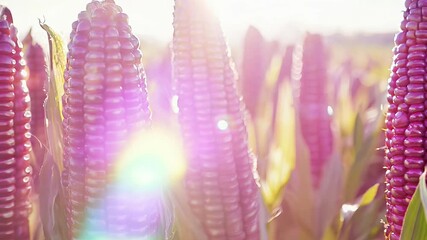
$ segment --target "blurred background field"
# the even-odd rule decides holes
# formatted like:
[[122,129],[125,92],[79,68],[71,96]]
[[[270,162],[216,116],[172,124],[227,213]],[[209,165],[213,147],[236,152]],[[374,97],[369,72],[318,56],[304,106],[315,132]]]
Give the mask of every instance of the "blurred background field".
[[[258,165],[265,208],[263,219],[268,222],[268,239],[383,239],[384,200],[383,135],[387,80],[392,59],[393,38],[398,29],[403,3],[397,0],[350,0],[346,1],[334,0],[321,1],[309,0],[292,1],[278,0],[222,0],[212,4],[212,10],[218,12],[235,61],[239,79],[239,90],[248,109],[247,118],[251,146],[258,159]],[[173,1],[160,0],[152,1],[117,1],[129,16],[133,31],[141,37],[144,64],[146,71],[154,123],[166,124],[178,131],[176,116],[178,110],[172,73],[171,52]],[[71,24],[87,1],[67,1],[41,0],[37,1],[5,0],[4,4],[13,10],[22,39],[32,26],[34,38],[47,49],[45,34],[38,26],[37,18],[41,19],[58,31],[67,42]],[[320,63],[323,76],[318,79],[324,89],[324,105],[315,110],[301,104],[301,64],[304,60],[303,42],[313,34],[320,36],[324,50],[321,54],[312,53],[313,66]],[[320,179],[313,180],[310,163],[313,141],[304,137],[304,129],[317,124],[316,120],[304,126],[301,113],[318,111],[328,120],[331,136],[319,136],[320,141],[331,141],[331,152],[327,155]]]

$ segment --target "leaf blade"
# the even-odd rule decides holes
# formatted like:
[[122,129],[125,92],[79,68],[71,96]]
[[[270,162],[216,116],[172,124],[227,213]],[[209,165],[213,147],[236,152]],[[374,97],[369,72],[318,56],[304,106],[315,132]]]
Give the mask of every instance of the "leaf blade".
[[412,198],[405,215],[401,236],[401,240],[407,240],[414,239],[412,240],[423,239],[427,239],[427,224],[424,211],[425,211],[423,206],[421,202],[420,189],[420,184],[419,184],[415,193]]

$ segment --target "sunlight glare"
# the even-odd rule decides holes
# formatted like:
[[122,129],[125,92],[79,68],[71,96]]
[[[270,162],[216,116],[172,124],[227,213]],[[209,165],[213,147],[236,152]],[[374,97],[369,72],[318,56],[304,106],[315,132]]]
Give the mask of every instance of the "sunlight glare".
[[229,125],[227,121],[223,119],[222,119],[218,121],[217,124],[218,129],[219,129],[223,131],[227,130],[229,126]]
[[180,179],[184,175],[185,167],[183,153],[179,138],[174,134],[166,129],[152,127],[152,129],[137,133],[123,153],[117,168],[118,183],[122,186],[135,187],[142,188],[147,190],[160,188],[165,185]]
[[179,113],[178,98],[178,96],[176,95],[174,95],[171,100],[171,107],[173,112],[175,113]]
[[334,110],[333,110],[332,106],[328,106],[327,111],[329,116],[332,116],[334,114]]
[[356,205],[348,204],[344,204],[342,207],[341,211],[344,216],[346,216],[346,215],[354,213],[358,208],[360,206]]

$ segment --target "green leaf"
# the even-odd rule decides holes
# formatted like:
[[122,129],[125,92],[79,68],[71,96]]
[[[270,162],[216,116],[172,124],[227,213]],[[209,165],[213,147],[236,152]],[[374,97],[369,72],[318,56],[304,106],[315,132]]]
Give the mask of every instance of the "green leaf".
[[[425,207],[423,207],[421,200],[420,191],[426,191],[424,190],[420,190],[421,186],[425,188],[425,181],[423,186],[419,184],[415,193],[412,198],[405,215],[401,236],[401,240],[414,240],[427,239],[427,224],[425,214]],[[425,179],[425,173],[424,176],[424,181]]]
[[46,24],[40,22],[40,26],[46,31],[49,40],[50,54],[49,53],[50,62],[49,66],[50,70],[49,83],[47,89],[47,98],[45,103],[45,107],[47,122],[47,127],[49,150],[52,155],[53,159],[59,168],[60,173],[63,169],[63,145],[62,122],[63,118],[62,113],[62,96],[64,92],[64,73],[66,65],[66,59],[64,51],[63,41],[59,34],[58,34]]
[[376,184],[364,193],[358,203],[353,205],[348,204],[344,204],[342,208],[342,224],[339,230],[339,240],[351,240],[374,239],[372,235],[382,234],[383,226],[381,220],[385,214],[384,195],[383,197],[384,185]]
[[425,170],[423,174],[420,177],[419,187],[420,191],[420,195],[423,206],[425,216],[427,216],[427,194],[426,177],[426,172],[427,170]]
[[348,176],[346,177],[345,198],[345,202],[353,202],[360,188],[364,184],[364,180],[363,178],[370,164],[377,160],[376,153],[378,146],[378,140],[381,133],[374,131],[364,139],[362,144],[354,147],[354,160],[350,167],[348,171]]

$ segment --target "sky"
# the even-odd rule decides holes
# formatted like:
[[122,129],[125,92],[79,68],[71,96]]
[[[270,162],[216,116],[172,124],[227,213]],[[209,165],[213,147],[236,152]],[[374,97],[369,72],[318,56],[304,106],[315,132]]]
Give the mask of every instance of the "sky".
[[[345,34],[387,32],[397,32],[400,24],[404,4],[404,0],[210,0],[221,21],[227,37],[232,41],[241,38],[249,25],[255,25],[268,39],[280,39],[284,41],[294,38],[296,34],[303,33],[307,31],[329,34],[341,32]],[[14,15],[14,20],[22,36],[32,25],[36,35],[43,33],[38,26],[38,19],[45,19],[46,23],[62,34],[67,40],[71,27],[71,23],[77,19],[78,13],[84,9],[89,0],[2,0],[2,4],[8,6]],[[172,22],[173,0],[115,0],[130,17],[130,21],[135,33],[141,36],[167,42],[172,38]]]

